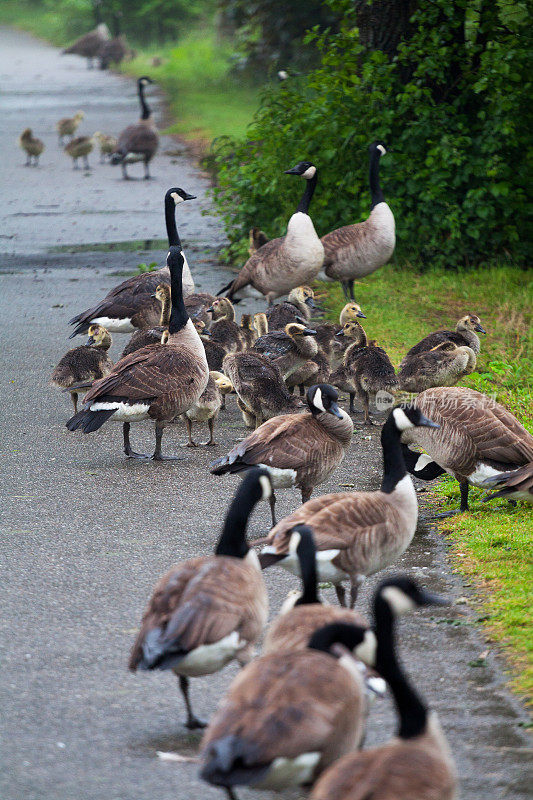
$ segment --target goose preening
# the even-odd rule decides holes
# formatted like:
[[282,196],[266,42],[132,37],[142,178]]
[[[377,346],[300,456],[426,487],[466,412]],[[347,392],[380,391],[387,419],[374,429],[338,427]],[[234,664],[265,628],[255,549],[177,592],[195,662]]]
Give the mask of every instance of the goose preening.
[[371,211],[369,217],[363,222],[338,228],[322,237],[325,254],[324,259],[323,277],[327,280],[340,281],[346,297],[354,298],[354,280],[367,276],[388,262],[394,252],[395,244],[395,221],[392,211],[384,199],[384,195],[379,182],[379,167],[380,159],[386,152],[384,142],[376,141],[369,146],[370,170]]
[[364,424],[369,425],[373,424],[369,414],[369,403],[371,397],[375,398],[379,392],[384,392],[393,397],[398,388],[398,380],[393,366],[388,356],[384,350],[373,343],[369,343],[365,331],[359,323],[355,321],[346,323],[342,329],[337,333],[337,337],[346,337],[352,342],[344,352],[343,363],[330,377],[331,383],[345,391],[349,391],[350,403],[350,413],[354,413],[354,398],[356,394],[363,405],[364,415]]
[[[388,684],[394,699],[399,725],[397,736],[383,745],[345,755],[323,773],[313,788],[310,796],[313,800],[454,800],[457,796],[457,775],[452,755],[436,714],[431,711],[407,678],[396,652],[395,638],[396,616],[407,609],[421,606],[444,605],[445,601],[427,592],[410,579],[401,576],[384,581],[378,588],[373,602],[375,631],[366,631],[359,627],[351,626],[353,641],[363,640],[351,648],[354,656],[360,658],[369,666],[375,668]],[[338,633],[333,625],[318,633],[326,640],[337,640]]]
[[261,230],[257,227],[252,227],[249,232],[249,245],[248,252],[251,257],[260,247],[261,247],[269,241],[267,235]]
[[122,352],[121,357],[122,358],[149,344],[153,344],[161,341],[162,334],[169,324],[171,311],[171,293],[169,284],[163,283],[157,286],[154,296],[161,304],[161,309],[159,325],[153,328],[139,330],[135,332]]
[[198,447],[197,443],[192,439],[192,430],[195,423],[207,422],[210,436],[209,440],[205,442],[205,446],[216,446],[217,444],[214,439],[214,424],[222,405],[223,396],[222,388],[225,394],[229,393],[233,388],[229,379],[217,372],[210,372],[208,382],[204,391],[200,396],[187,410],[184,415],[184,420],[186,424],[188,436],[187,447]]
[[342,309],[339,316],[339,325],[331,322],[326,322],[315,325],[316,332],[316,340],[319,347],[329,359],[332,366],[339,366],[342,361],[344,350],[349,346],[350,342],[344,339],[339,339],[337,335],[348,321],[356,321],[360,318],[366,318],[359,305],[353,301],[349,301]]
[[[216,460],[210,466],[211,472],[216,475],[246,471],[255,465],[260,465],[269,471],[274,489],[297,486],[301,490],[302,502],[306,502],[310,497],[315,486],[324,482],[343,460],[353,435],[353,424],[350,418],[337,404],[338,394],[330,385],[323,384],[310,387],[307,393],[308,413],[279,415],[265,422],[223,457]],[[275,525],[275,493],[271,498],[272,521]]]
[[196,557],[176,565],[158,581],[143,618],[140,631],[133,646],[129,663],[130,670],[172,670],[178,676],[187,711],[187,728],[198,728],[206,725],[193,714],[189,696],[189,677],[216,673],[235,658],[242,666],[252,658],[254,646],[266,622],[268,613],[268,597],[255,551],[249,548],[246,539],[246,530],[249,517],[256,503],[271,494],[270,478],[265,470],[255,469],[248,474],[238,489],[227,513],[222,532],[213,556]]
[[302,592],[291,592],[285,601],[278,615],[268,628],[265,638],[263,652],[272,653],[306,648],[312,635],[320,628],[332,623],[341,622],[356,624],[366,628],[370,627],[368,621],[356,611],[321,603],[317,586],[316,551],[312,530],[308,526],[300,525],[294,528],[294,536],[291,542],[291,546],[299,561],[302,584]]
[[58,134],[58,138],[59,146],[63,146],[63,140],[65,136],[69,136],[71,140],[85,115],[82,110],[76,112],[72,118],[62,118],[56,123],[56,127]]
[[246,296],[266,295],[269,305],[275,299],[289,293],[294,288],[300,285],[311,283],[316,277],[323,263],[324,249],[308,213],[310,203],[314,193],[318,177],[316,166],[304,160],[284,173],[300,176],[307,180],[306,188],[295,213],[290,218],[285,236],[268,241],[253,254],[240,271],[237,277],[217,293],[227,292],[227,296],[235,302]]
[[400,369],[412,357],[420,353],[429,351],[441,344],[449,341],[454,343],[458,346],[466,346],[472,349],[475,355],[479,355],[480,349],[480,341],[477,335],[478,332],[486,334],[479,317],[474,314],[468,314],[460,319],[457,323],[455,331],[449,330],[443,330],[432,333],[424,338],[410,349],[400,364]]
[[210,340],[224,347],[226,353],[239,351],[243,349],[244,341],[241,328],[235,321],[235,312],[232,302],[227,298],[224,297],[215,299],[207,311],[211,315],[212,323],[209,330]]
[[204,735],[200,750],[201,766],[200,777],[208,783],[225,788],[229,798],[235,798],[232,787],[248,785],[252,789],[280,790],[311,784],[320,773],[342,756],[357,749],[363,741],[367,709],[367,696],[361,670],[351,654],[334,646],[339,645],[352,649],[363,642],[367,630],[356,626],[336,623],[336,635],[324,640],[320,629],[313,635],[306,648],[265,654],[247,665],[234,680]]
[[265,335],[258,338],[254,344],[253,350],[270,358],[278,367],[284,379],[287,380],[295,371],[303,366],[305,362],[317,355],[318,347],[315,337],[316,331],[303,324],[293,322],[286,325],[284,331],[270,331]]
[[88,156],[92,151],[94,147],[94,141],[93,137],[85,136],[82,136],[71,139],[70,141],[64,148],[65,153],[71,157],[73,161],[73,169],[78,170],[78,159],[82,158],[86,170],[90,170],[90,165],[88,160]]
[[516,470],[509,472],[499,473],[484,480],[484,487],[498,490],[485,499],[502,498],[509,500],[522,500],[531,504],[533,503],[533,461],[531,461],[524,466]]
[[34,136],[31,128],[26,128],[21,134],[18,139],[19,147],[25,151],[27,156],[25,166],[38,166],[39,158],[44,150],[44,144],[42,140]]
[[167,265],[170,271],[172,308],[170,317],[168,342],[149,345],[136,351],[117,362],[108,376],[96,382],[85,397],[83,410],[71,418],[67,424],[69,430],[81,429],[87,434],[99,429],[109,418],[123,423],[124,451],[128,458],[150,458],[132,451],[129,438],[130,423],[150,419],[154,420],[156,444],[152,460],[177,460],[161,454],[161,441],[164,428],[196,402],[206,387],[209,375],[208,367],[202,342],[187,314],[182,298],[182,282],[183,258],[180,246],[172,246],[167,257]]
[[110,33],[106,24],[100,22],[95,29],[80,37],[70,46],[62,50],[62,55],[69,54],[73,54],[78,55],[87,59],[87,66],[90,70],[93,66],[93,59],[99,56],[102,47],[110,38]]
[[70,393],[74,407],[74,413],[77,414],[77,406],[78,394],[83,390],[89,388],[94,381],[106,376],[113,369],[113,364],[108,355],[112,340],[110,334],[102,325],[92,325],[89,329],[89,338],[86,344],[69,350],[61,359],[52,374],[51,379],[53,384]]
[[144,162],[145,180],[150,179],[149,164],[156,153],[159,141],[159,136],[144,94],[145,87],[153,82],[149,77],[143,76],[137,80],[139,101],[141,108],[141,117],[139,121],[125,128],[119,135],[117,146],[110,158],[110,163],[114,165],[121,164],[123,177],[126,180],[130,179],[127,173],[127,164],[140,161]]
[[[69,320],[69,324],[76,326],[69,338],[86,333],[91,324],[103,324],[111,333],[131,333],[136,330],[154,327],[160,323],[161,305],[154,295],[159,284],[170,281],[170,275],[167,265],[159,270],[131,277],[112,289],[101,302]],[[166,193],[164,202],[166,227],[169,246],[180,244],[175,218],[176,206],[182,202],[196,198],[180,188],[171,188]],[[184,294],[191,291],[195,286],[184,254],[182,253],[184,260],[182,280]]]
[[453,386],[463,377],[473,372],[476,366],[476,353],[468,346],[459,346],[452,341],[444,341],[427,351],[420,352],[408,358],[404,359],[398,373],[398,378],[401,390],[414,393],[418,393],[430,388],[444,386]]
[[222,363],[222,371],[230,378],[238,398],[238,404],[242,411],[247,427],[257,428],[266,420],[291,410],[297,410],[300,406],[300,402],[290,395],[279,369],[269,358],[252,350],[240,353],[230,353],[224,356]]
[[98,142],[100,154],[100,164],[104,163],[106,159],[113,153],[117,145],[117,139],[113,136],[104,134],[97,130],[93,135],[93,139]]
[[314,300],[314,292],[309,286],[298,286],[289,293],[287,300],[281,303],[272,305],[268,307],[266,314],[268,322],[268,327],[270,331],[281,330],[285,329],[286,325],[293,322],[305,324],[309,322],[311,315],[311,310],[318,308]]
[[342,582],[349,580],[351,585],[351,608],[355,605],[359,585],[364,577],[375,573],[394,563],[410,545],[416,529],[418,508],[414,486],[405,466],[400,439],[403,432],[423,428],[438,428],[437,424],[428,418],[416,407],[409,405],[392,409],[381,431],[381,441],[383,453],[383,477],[380,491],[371,492],[347,492],[324,495],[305,503],[273,528],[266,539],[267,545],[262,551],[260,559],[264,567],[277,563],[294,574],[299,574],[299,563],[291,543],[295,525],[307,525],[312,528],[317,551],[318,579],[333,582],[340,604],[345,606],[345,591]]
[[[402,441],[407,445],[416,445],[422,448],[433,462],[441,469],[454,476],[460,485],[461,499],[460,512],[468,511],[469,485],[486,488],[485,480],[504,472],[510,472],[526,465],[533,460],[533,437],[510,412],[490,398],[472,389],[462,387],[431,388],[418,395],[414,402],[415,407],[439,424],[439,430],[409,429],[402,434]],[[417,468],[418,462],[422,468],[427,468],[428,459],[418,456],[412,475],[422,477]],[[444,514],[457,513],[453,511]]]

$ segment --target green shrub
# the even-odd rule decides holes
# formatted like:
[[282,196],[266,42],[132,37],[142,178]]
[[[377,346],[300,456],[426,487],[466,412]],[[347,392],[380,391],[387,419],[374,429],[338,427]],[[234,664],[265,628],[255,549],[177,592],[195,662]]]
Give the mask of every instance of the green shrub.
[[245,141],[223,139],[213,143],[219,178],[214,197],[223,216],[230,242],[229,258],[244,257],[247,229],[256,224],[273,236],[282,233],[301,187],[282,171],[300,159],[315,160],[321,173],[311,212],[320,236],[337,226],[366,218],[369,212],[367,146],[373,139],[385,139],[391,151],[382,161],[382,185],[397,219],[399,254],[420,263],[447,266],[475,264],[492,259],[523,261],[527,256],[528,232],[521,228],[527,209],[527,172],[532,153],[527,122],[528,94],[531,88],[531,66],[527,48],[527,17],[520,13],[503,20],[497,3],[479,0],[475,12],[466,0],[438,0],[421,4],[410,19],[409,36],[400,40],[394,56],[361,44],[352,2],[334,0],[332,8],[345,14],[339,34],[311,32],[307,37],[316,41],[322,53],[321,66],[304,78],[290,78],[278,87],[267,88]]

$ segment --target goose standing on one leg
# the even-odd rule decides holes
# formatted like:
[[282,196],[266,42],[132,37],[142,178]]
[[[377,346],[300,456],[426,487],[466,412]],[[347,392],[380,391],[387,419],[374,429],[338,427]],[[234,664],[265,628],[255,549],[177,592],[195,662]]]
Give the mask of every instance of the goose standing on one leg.
[[339,228],[321,237],[325,252],[324,263],[324,276],[326,280],[341,281],[346,298],[354,299],[354,281],[370,274],[388,262],[394,252],[395,244],[395,222],[393,214],[384,197],[379,180],[379,160],[386,152],[384,142],[376,141],[369,146],[370,166],[371,213],[367,219],[363,222]]
[[141,116],[140,120],[124,129],[120,134],[115,152],[111,155],[110,163],[114,165],[121,164],[124,180],[130,179],[127,173],[127,164],[140,161],[144,162],[145,173],[144,177],[146,180],[150,179],[149,164],[156,153],[159,141],[159,136],[151,112],[144,95],[145,87],[153,82],[149,77],[143,76],[137,80],[139,101],[141,108]]
[[306,160],[285,171],[286,174],[301,176],[306,180],[306,188],[295,213],[290,218],[285,236],[268,241],[252,255],[235,278],[217,294],[227,292],[226,296],[235,302],[247,295],[256,296],[265,295],[270,305],[277,297],[285,295],[298,286],[312,282],[317,276],[324,260],[324,248],[316,232],[308,212],[310,203],[316,187],[318,175],[316,166]]
[[[434,800],[454,800],[457,796],[457,775],[451,752],[435,712],[430,712],[422,699],[406,678],[396,653],[394,634],[396,616],[407,608],[447,604],[443,600],[428,593],[408,578],[399,576],[380,583],[374,598],[375,633],[351,626],[354,638],[359,634],[363,641],[351,649],[353,654],[378,671],[388,684],[393,695],[399,720],[398,735],[383,745],[344,756],[323,773],[312,790],[311,800]],[[335,625],[330,625],[318,632],[317,637],[336,640],[338,634]]]
[[189,678],[218,672],[235,658],[242,666],[252,659],[254,645],[261,633],[268,616],[268,597],[255,551],[249,548],[246,539],[246,529],[249,517],[257,501],[268,498],[271,491],[270,478],[265,470],[256,469],[248,474],[238,489],[227,513],[223,529],[213,556],[192,558],[173,567],[156,585],[130,656],[129,670],[172,670],[178,676],[187,711],[187,728],[206,727],[193,713],[189,697]]
[[179,246],[172,246],[166,259],[171,277],[171,295],[172,307],[169,325],[169,338],[166,344],[152,344],[140,349],[120,360],[108,376],[96,382],[84,399],[84,409],[69,420],[67,426],[71,431],[81,427],[85,434],[97,430],[110,418],[123,423],[124,451],[128,458],[148,458],[133,451],[129,439],[130,423],[150,419],[155,421],[156,446],[151,459],[156,460],[177,460],[161,455],[161,440],[164,427],[185,411],[200,397],[207,385],[209,373],[203,345],[185,309],[182,293],[182,274],[184,259]]
[[[91,324],[103,324],[111,333],[132,333],[138,329],[152,328],[160,323],[161,305],[154,295],[160,283],[170,283],[170,273],[167,265],[160,270],[133,276],[112,289],[100,303],[70,319],[69,324],[76,326],[69,338],[86,333]],[[173,187],[166,192],[164,202],[165,220],[169,246],[181,246],[176,224],[176,206],[184,201],[196,198],[181,188]],[[194,284],[184,252],[181,252],[184,260],[182,279],[183,293],[193,292]]]

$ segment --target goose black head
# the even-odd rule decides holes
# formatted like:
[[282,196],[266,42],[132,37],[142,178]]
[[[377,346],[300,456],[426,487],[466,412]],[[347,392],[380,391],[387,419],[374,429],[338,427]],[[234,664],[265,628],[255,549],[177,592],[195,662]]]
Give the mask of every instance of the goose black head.
[[425,417],[419,409],[412,405],[401,405],[391,410],[391,415],[394,425],[400,433],[414,427],[426,427],[438,429],[440,425]]
[[441,606],[448,605],[449,601],[425,590],[414,580],[406,575],[396,575],[381,582],[378,586],[375,593],[375,602],[384,601],[396,616],[412,611],[418,607],[429,606]]
[[312,414],[315,415],[325,412],[342,419],[343,415],[337,403],[338,397],[338,393],[334,387],[328,384],[318,384],[310,387],[307,392],[307,402]]
[[386,155],[387,149],[384,141],[380,140],[376,140],[369,145],[369,153],[371,154],[377,151],[380,155]]
[[181,188],[173,187],[167,191],[165,196],[165,200],[169,200],[172,199],[176,205],[184,201],[189,200],[196,199],[196,196],[192,195]]
[[308,180],[312,179],[315,175],[317,170],[315,165],[308,161],[301,161],[293,167],[289,169],[284,171],[286,175],[287,174],[300,176]]

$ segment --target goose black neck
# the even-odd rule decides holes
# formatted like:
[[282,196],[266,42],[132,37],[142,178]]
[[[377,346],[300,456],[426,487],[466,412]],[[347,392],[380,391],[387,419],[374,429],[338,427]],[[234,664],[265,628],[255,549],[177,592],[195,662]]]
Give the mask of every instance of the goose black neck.
[[181,246],[181,241],[178,232],[176,222],[176,206],[173,197],[169,196],[165,198],[165,219],[168,242],[169,246]]
[[418,694],[408,681],[397,658],[394,637],[394,628],[395,622],[394,615],[387,601],[378,595],[374,602],[374,612],[377,643],[376,662],[375,666],[380,675],[385,679],[391,690],[398,713],[400,724],[398,732],[399,737],[406,739],[420,735],[424,730],[427,723],[427,708]]
[[185,326],[189,318],[183,299],[182,284],[182,276],[183,264],[178,265],[170,265],[171,283],[171,311],[168,330],[170,335],[176,333]]
[[117,38],[120,36],[120,22],[119,15],[115,13],[114,15],[113,13],[113,25],[114,37]]
[[306,181],[306,186],[296,211],[297,212],[308,214],[309,207],[316,187],[318,175],[317,170],[313,177],[307,180]]
[[300,541],[297,548],[297,554],[299,562],[302,581],[302,594],[295,604],[297,605],[312,604],[320,602],[317,591],[316,551],[311,534],[305,534],[302,532]]
[[385,201],[383,192],[380,185],[379,176],[380,152],[377,148],[372,150],[370,157],[370,168],[369,177],[371,196],[371,210],[378,204]]
[[246,531],[249,517],[255,505],[261,498],[261,489],[258,481],[247,476],[242,482],[235,495],[226,515],[224,526],[218,543],[214,553],[218,556],[228,556],[243,558],[247,555],[249,549],[246,539]]
[[395,488],[397,484],[407,473],[402,451],[400,439],[401,434],[396,427],[392,414],[390,414],[382,429],[381,436],[381,440],[383,456],[383,475],[381,487],[381,491],[387,493],[391,493]]
[[102,24],[103,21],[100,2],[94,2],[93,4],[93,8],[95,21],[97,26],[101,24]]
[[339,623],[332,623],[319,629],[313,633],[309,641],[308,648],[328,653],[332,656],[331,647],[335,644],[342,644],[351,651],[360,644],[364,639],[365,633],[365,629],[357,625],[349,623],[337,622]]
[[138,87],[138,92],[141,109],[141,119],[146,120],[150,118],[151,114],[148,104],[146,102],[144,95],[144,88],[145,88],[143,83],[139,82]]

